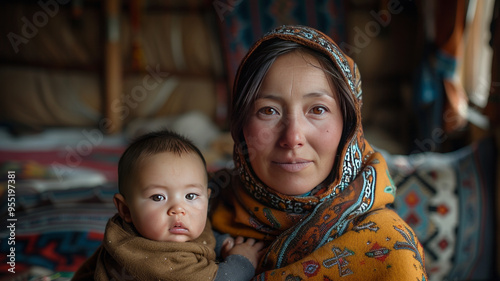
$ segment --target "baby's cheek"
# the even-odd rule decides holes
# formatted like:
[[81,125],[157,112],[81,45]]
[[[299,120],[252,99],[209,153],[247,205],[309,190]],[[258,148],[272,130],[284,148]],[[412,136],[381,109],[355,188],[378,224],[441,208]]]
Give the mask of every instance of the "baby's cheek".
[[162,216],[158,213],[152,212],[146,212],[141,216],[139,226],[136,225],[136,227],[141,234],[142,235],[150,239],[155,239],[162,234],[163,224],[165,223],[163,223],[160,218]]

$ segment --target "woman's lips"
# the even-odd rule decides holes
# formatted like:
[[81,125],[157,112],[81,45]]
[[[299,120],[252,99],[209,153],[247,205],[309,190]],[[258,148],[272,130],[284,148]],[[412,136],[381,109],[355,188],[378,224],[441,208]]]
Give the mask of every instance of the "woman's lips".
[[272,163],[278,166],[288,172],[298,172],[308,167],[312,162],[311,161],[307,161],[287,162],[277,162],[275,161]]

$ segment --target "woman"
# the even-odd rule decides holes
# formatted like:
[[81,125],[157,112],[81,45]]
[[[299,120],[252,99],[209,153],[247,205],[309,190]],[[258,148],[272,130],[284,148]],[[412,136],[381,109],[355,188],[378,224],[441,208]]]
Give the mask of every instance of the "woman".
[[361,123],[361,88],[359,72],[353,61],[342,53],[332,40],[320,32],[304,26],[282,26],[268,33],[251,48],[241,64],[236,77],[232,99],[231,132],[235,142],[234,151],[235,170],[216,173],[212,185],[220,195],[214,198],[211,216],[214,228],[222,232],[264,240],[269,245],[257,271],[256,280],[299,280],[311,278],[353,280],[426,280],[423,249],[413,231],[394,211],[386,206],[394,201],[395,190],[383,157],[373,149],[364,138]]

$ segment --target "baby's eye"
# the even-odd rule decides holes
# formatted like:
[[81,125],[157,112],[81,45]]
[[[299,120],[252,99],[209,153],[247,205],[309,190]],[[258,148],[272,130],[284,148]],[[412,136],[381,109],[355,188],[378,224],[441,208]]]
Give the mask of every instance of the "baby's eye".
[[165,196],[164,196],[160,194],[154,194],[156,195],[152,195],[150,198],[154,201],[158,201],[156,202],[160,201],[165,200]]
[[271,107],[264,107],[262,108],[261,108],[258,112],[265,115],[271,115],[279,113],[277,111],[277,110]]
[[320,115],[328,111],[327,110],[325,107],[321,106],[316,106],[311,109],[311,113],[315,114]]
[[188,194],[184,197],[188,200],[193,200],[198,197],[198,195],[194,193],[190,193]]

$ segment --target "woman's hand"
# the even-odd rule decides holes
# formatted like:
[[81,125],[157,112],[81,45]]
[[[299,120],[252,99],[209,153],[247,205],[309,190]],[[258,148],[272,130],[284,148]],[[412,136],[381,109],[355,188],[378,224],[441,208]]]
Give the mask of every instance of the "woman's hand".
[[246,257],[252,264],[256,269],[260,259],[264,252],[264,244],[262,241],[258,241],[252,238],[247,238],[245,241],[245,237],[239,236],[235,239],[231,237],[226,239],[222,245],[221,254],[222,257],[225,258],[230,255],[240,255]]

